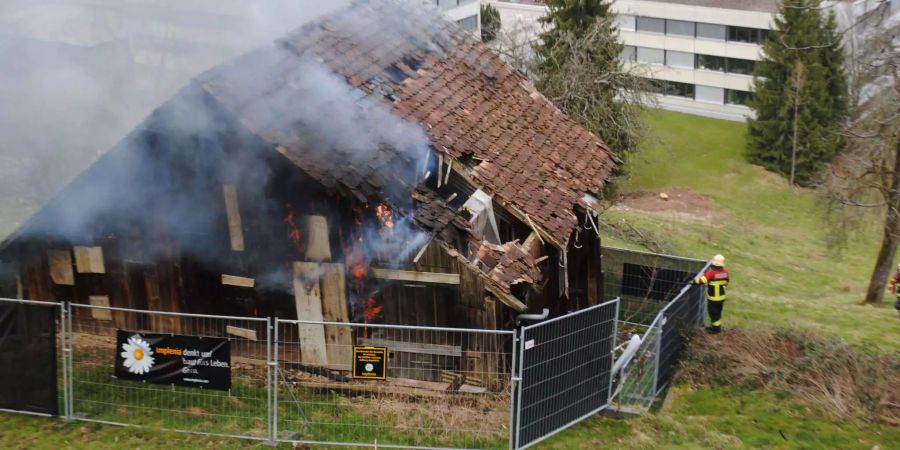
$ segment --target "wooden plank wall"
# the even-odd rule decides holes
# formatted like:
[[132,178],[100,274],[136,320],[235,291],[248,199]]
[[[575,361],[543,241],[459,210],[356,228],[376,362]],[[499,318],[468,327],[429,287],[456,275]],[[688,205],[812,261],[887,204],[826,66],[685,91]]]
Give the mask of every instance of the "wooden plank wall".
[[[392,283],[381,292],[380,299],[384,308],[381,322],[393,324],[484,329],[497,329],[500,321],[497,301],[486,296],[482,279],[457,260],[446,255],[437,243],[432,243],[425,251],[417,264],[404,269],[426,272],[459,274],[460,282],[457,286],[439,284],[408,282]],[[397,351],[390,352],[391,376],[431,381],[446,381],[445,372],[461,374],[480,383],[490,383],[502,366],[510,364],[505,359],[500,339],[493,335],[460,332],[446,333],[417,330],[383,330],[381,338],[401,342],[414,342],[444,346],[458,346],[462,352],[459,356]]]

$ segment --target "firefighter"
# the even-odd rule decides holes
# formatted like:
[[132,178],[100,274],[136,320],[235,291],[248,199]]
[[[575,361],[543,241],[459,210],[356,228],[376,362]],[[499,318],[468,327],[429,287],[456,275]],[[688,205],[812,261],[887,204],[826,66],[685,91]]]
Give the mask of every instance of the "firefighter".
[[723,307],[726,299],[726,288],[729,284],[730,276],[728,270],[724,267],[725,259],[721,254],[717,254],[712,259],[710,268],[701,276],[695,279],[694,283],[707,285],[707,307],[710,320],[710,325],[705,329],[711,333],[717,333],[721,332],[722,316]]
[[894,308],[900,312],[900,264],[897,265],[897,271],[890,281],[888,286],[888,290],[894,294],[895,298]]

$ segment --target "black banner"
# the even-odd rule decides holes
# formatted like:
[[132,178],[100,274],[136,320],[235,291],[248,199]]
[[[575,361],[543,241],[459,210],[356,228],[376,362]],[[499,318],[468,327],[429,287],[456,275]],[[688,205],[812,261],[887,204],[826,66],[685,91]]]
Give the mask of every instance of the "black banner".
[[353,378],[362,379],[373,379],[382,380],[386,379],[387,363],[386,365],[387,355],[387,347],[354,347],[353,349],[353,356],[354,360],[353,369]]
[[222,338],[217,338],[177,335],[140,333],[117,330],[115,377],[120,379],[212,389],[228,390],[231,386],[230,353],[229,340]]
[[0,408],[58,415],[56,332],[56,322],[59,318],[59,308],[51,306],[5,302],[0,302]]

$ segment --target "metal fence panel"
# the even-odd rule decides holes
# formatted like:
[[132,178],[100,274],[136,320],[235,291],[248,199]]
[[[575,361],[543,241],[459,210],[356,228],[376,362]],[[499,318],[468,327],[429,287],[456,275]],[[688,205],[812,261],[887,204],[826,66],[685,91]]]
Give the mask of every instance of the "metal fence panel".
[[619,375],[619,379],[614,397],[616,405],[621,408],[635,408],[641,410],[649,409],[656,397],[657,372],[659,360],[658,355],[661,331],[658,321],[645,328],[640,346],[632,358],[622,369]]
[[[74,419],[121,425],[142,426],[171,430],[257,439],[269,439],[269,364],[271,347],[268,319],[212,316],[134,310],[86,305],[72,304],[69,328],[71,352],[70,373],[70,412]],[[231,387],[228,391],[146,383],[116,378],[114,369],[117,351],[117,332],[120,328],[130,332],[181,335],[229,339]]]
[[703,314],[705,310],[705,293],[706,287],[702,285],[690,285],[675,299],[666,306],[660,313],[660,322],[661,327],[658,374],[656,387],[659,392],[670,382],[676,366],[687,343],[687,337],[691,329],[703,323]]
[[522,328],[520,358],[520,363],[515,442],[516,449],[528,447],[557,433],[604,409],[608,404],[611,391],[611,376],[618,310],[618,299],[599,305]]
[[65,412],[65,366],[62,359],[63,319],[62,303],[0,298],[0,411],[42,415],[58,415]]
[[605,298],[620,298],[620,320],[648,325],[654,321],[658,312],[679,293],[682,289],[703,266],[705,262],[695,259],[607,247],[602,247],[602,264],[604,291]]
[[[278,440],[297,443],[340,445],[376,445],[382,448],[507,448],[509,434],[514,331],[502,331],[285,320],[276,320],[276,360],[278,365],[275,398],[275,421]],[[387,375],[385,380],[364,380],[351,378],[353,346],[387,347]],[[324,327],[324,334],[338,339],[326,339],[324,353],[304,337]]]

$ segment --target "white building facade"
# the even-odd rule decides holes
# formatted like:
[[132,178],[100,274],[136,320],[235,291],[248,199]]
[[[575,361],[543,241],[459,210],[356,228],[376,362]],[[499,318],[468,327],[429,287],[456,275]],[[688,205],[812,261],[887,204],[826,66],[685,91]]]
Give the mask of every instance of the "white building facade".
[[454,21],[462,27],[480,36],[480,6],[481,2],[478,0],[432,0],[433,2],[449,20]]
[[625,49],[622,56],[626,63],[660,83],[664,93],[658,96],[660,106],[668,109],[734,120],[744,120],[752,111],[745,105],[752,95],[753,69],[762,56],[762,43],[772,27],[777,5],[776,0],[617,0],[613,5]]
[[[615,0],[612,5],[625,48],[622,57],[627,64],[643,75],[660,83],[664,93],[657,96],[661,108],[732,120],[745,120],[752,112],[745,104],[752,94],[753,68],[762,55],[761,43],[772,27],[778,0]],[[509,0],[488,2],[499,9],[504,30],[528,28],[532,33],[531,39],[535,38],[540,25],[523,25],[537,20],[547,9],[538,2]]]

